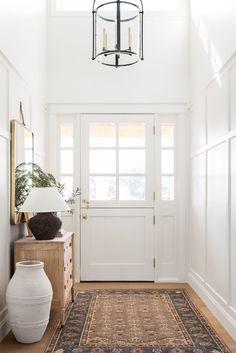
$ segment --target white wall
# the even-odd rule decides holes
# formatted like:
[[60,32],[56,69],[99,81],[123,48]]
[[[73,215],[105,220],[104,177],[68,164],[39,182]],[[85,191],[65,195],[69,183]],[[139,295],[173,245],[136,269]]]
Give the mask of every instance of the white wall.
[[[48,25],[49,36],[48,51],[48,103],[147,103],[186,102],[188,95],[188,20],[187,11],[179,13],[166,13],[146,14],[144,28],[144,61],[130,67],[116,69],[106,67],[91,60],[92,52],[92,30],[91,13],[77,16],[49,16]],[[187,0],[181,0],[182,3],[187,4]]]
[[235,44],[236,40],[236,24],[235,20],[236,12],[236,2],[233,0],[190,0],[190,24],[191,36],[190,38],[191,56],[190,66],[191,70],[191,95],[192,99],[196,100],[202,91],[210,81],[213,75],[220,69],[234,53],[236,48]]
[[235,24],[236,12],[235,0],[221,1],[214,1],[214,6],[211,0],[191,0],[191,78],[190,139],[191,143],[190,170],[190,208],[189,251],[189,282],[209,306],[232,336],[236,338],[236,250],[235,233],[236,229],[235,210],[236,191],[235,186],[236,138],[236,111],[235,107],[236,85],[236,28]]
[[[84,113],[107,114],[126,113],[150,113],[157,116],[157,124],[165,116],[176,120],[178,138],[177,147],[178,157],[182,164],[182,156],[185,152],[185,104],[188,99],[188,84],[189,80],[188,71],[189,48],[188,13],[188,0],[179,0],[181,12],[167,12],[145,13],[144,37],[144,61],[128,68],[109,68],[91,60],[92,52],[92,30],[91,13],[67,14],[56,15],[53,12],[49,14],[48,23],[48,95],[50,127],[50,157],[49,170],[57,176],[58,164],[56,137],[58,119],[74,118],[75,122],[79,122],[80,115]],[[182,281],[185,276],[185,234],[184,223],[185,205],[182,201],[181,207],[173,207],[170,215],[168,206],[159,211],[157,223],[158,241],[158,272],[154,278],[158,281]],[[184,198],[183,186],[185,178],[184,167],[176,163],[178,171],[177,194],[178,202]],[[76,265],[77,280],[80,280],[79,265],[79,260]],[[78,162],[79,141],[77,139],[76,162]],[[160,7],[166,6],[166,0],[159,1]],[[79,237],[77,237],[77,254],[79,254]],[[77,219],[77,232],[79,236],[79,223]],[[76,174],[80,174],[78,165]],[[67,217],[67,226],[71,227]],[[78,177],[75,184],[79,185]],[[170,3],[176,6],[176,1]],[[158,189],[156,194],[160,194]]]
[[45,142],[45,101],[46,49],[46,0],[35,1],[29,0],[5,0],[0,2],[0,157],[0,168],[1,172],[0,185],[0,266],[1,270],[0,275],[0,341],[7,332],[7,314],[5,298],[6,289],[13,269],[13,241],[20,237],[24,232],[24,228],[17,226],[10,226],[9,204],[10,182],[10,165],[9,161],[10,139],[10,119],[19,119],[19,102],[22,101],[27,125],[35,133],[35,156],[36,163],[44,164]]

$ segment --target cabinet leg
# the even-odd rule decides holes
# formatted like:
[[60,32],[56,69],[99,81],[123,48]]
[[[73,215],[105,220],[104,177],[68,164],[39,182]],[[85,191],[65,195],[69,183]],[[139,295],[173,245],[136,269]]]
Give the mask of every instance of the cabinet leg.
[[65,319],[65,310],[63,307],[60,311],[60,315],[61,327],[64,327]]

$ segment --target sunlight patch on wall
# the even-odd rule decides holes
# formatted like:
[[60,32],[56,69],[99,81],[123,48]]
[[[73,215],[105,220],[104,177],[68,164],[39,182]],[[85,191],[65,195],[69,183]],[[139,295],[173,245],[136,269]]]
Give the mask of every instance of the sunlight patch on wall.
[[214,0],[214,5],[211,0],[208,1],[204,0],[193,0],[191,3],[191,15],[193,22],[197,29],[199,36],[201,42],[204,50],[208,56],[216,81],[221,88],[222,82],[220,76],[220,71],[222,67],[222,62],[217,50],[216,46],[210,40],[207,28],[204,22],[204,14],[208,13],[212,13],[216,11],[221,11],[225,10],[225,6],[223,6],[221,0]]
[[208,35],[207,30],[201,18],[199,21],[199,32],[200,38],[202,42],[204,49],[206,52],[207,54],[208,52]]

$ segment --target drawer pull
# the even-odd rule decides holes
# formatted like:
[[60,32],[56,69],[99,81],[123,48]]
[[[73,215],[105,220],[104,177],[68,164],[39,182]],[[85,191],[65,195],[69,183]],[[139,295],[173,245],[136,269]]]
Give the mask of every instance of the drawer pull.
[[72,273],[70,276],[70,279],[72,279]]
[[72,263],[72,259],[70,259],[70,263]]
[[66,285],[64,285],[64,289],[66,289]]
[[69,244],[70,248],[72,245],[71,241]]

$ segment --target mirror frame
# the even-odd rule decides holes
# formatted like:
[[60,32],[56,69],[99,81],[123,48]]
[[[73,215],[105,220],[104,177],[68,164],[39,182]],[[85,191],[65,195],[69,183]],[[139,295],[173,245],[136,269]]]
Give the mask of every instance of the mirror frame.
[[30,133],[32,137],[32,164],[34,161],[34,135],[32,131],[27,128],[27,127],[16,120],[11,120],[10,125],[10,134],[11,138],[10,143],[10,221],[12,225],[15,225],[21,222],[18,221],[18,215],[15,209],[15,178],[16,158],[16,128],[18,125],[22,127]]

